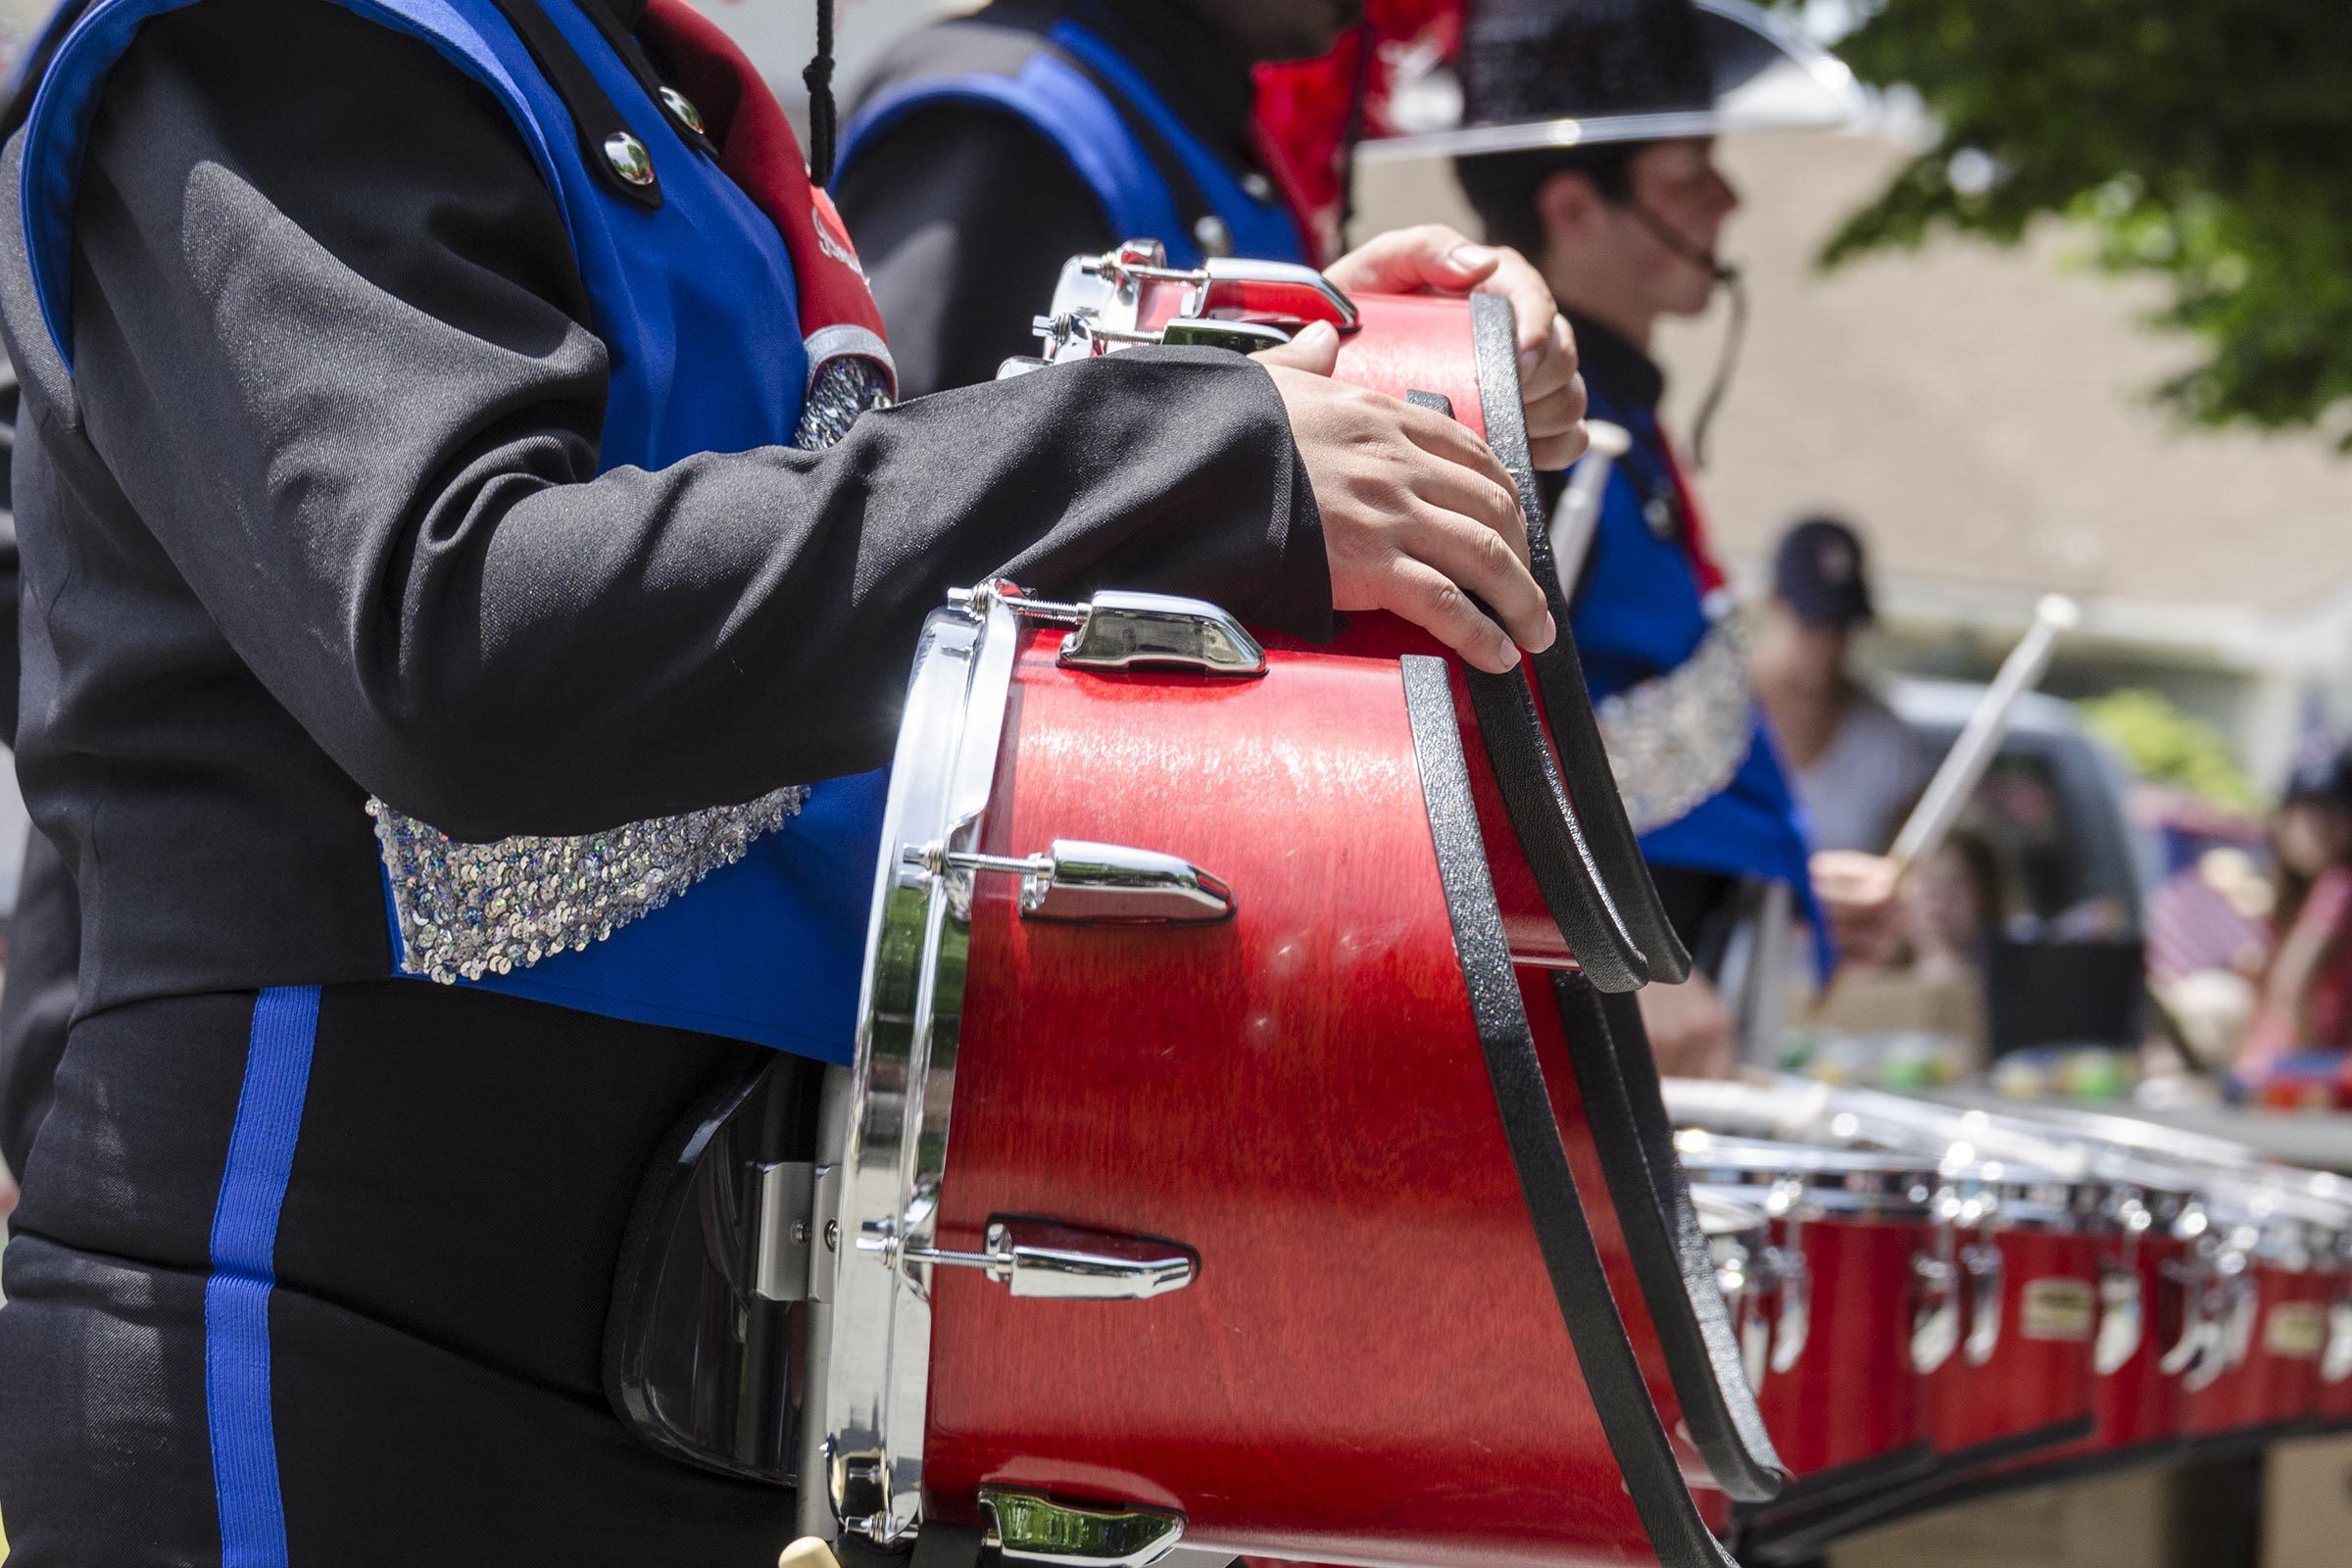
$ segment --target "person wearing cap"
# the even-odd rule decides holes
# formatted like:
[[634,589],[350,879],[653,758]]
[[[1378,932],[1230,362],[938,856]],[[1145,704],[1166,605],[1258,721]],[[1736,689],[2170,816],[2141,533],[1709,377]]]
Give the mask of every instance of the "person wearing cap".
[[[1697,315],[1738,273],[1719,257],[1719,237],[1740,199],[1714,160],[1714,133],[1749,123],[1831,123],[1850,111],[1850,80],[1834,60],[1736,0],[1502,0],[1471,11],[1460,55],[1460,123],[1360,150],[1366,158],[1446,153],[1490,241],[1524,251],[1541,269],[1576,332],[1592,414],[1625,428],[1630,448],[1613,464],[1584,558],[1562,564],[1577,641],[1629,808],[1660,894],[1700,969],[1685,985],[1644,988],[1642,1008],[1662,1066],[1671,1073],[1717,1074],[1733,1064],[1737,1021],[1711,983],[1763,886],[1782,886],[1820,933],[1840,915],[1883,921],[1892,883],[1876,869],[1831,862],[1817,881],[1791,785],[1749,688],[1727,577],[1712,554],[1694,490],[1659,415],[1666,378],[1649,350],[1659,320]],[[1811,88],[1818,103],[1810,118],[1790,111]],[[1759,95],[1769,110],[1741,108]]]
[[1802,518],[1785,533],[1775,553],[1772,589],[1762,608],[1748,662],[1749,673],[1791,773],[1816,850],[1885,854],[1933,772],[1935,759],[1926,743],[1849,667],[1853,636],[1875,617],[1863,542],[1849,525],[1831,516]]
[[[1007,357],[1035,352],[1034,318],[1049,306],[1064,263],[1137,238],[1162,241],[1171,266],[1191,268],[1219,255],[1310,265],[1326,260],[1305,197],[1282,188],[1267,166],[1254,111],[1254,66],[1325,55],[1350,27],[1367,44],[1363,0],[998,0],[974,14],[916,29],[887,53],[864,84],[844,132],[837,196],[887,324],[904,396],[991,379]],[[1438,224],[1384,234],[1328,266],[1341,288],[1497,292],[1517,311],[1530,442],[1539,457],[1564,464],[1582,449],[1583,389],[1569,333],[1541,278],[1522,258],[1476,244]]]
[[1287,365],[1202,350],[1147,350],[894,406],[889,347],[824,185],[829,102],[811,103],[811,163],[753,65],[684,0],[99,0],[56,27],[0,162],[0,314],[24,388],[14,485],[24,589],[19,763],[29,806],[82,896],[77,1004],[0,1268],[0,1528],[14,1568],[157,1563],[762,1566],[796,1531],[794,1494],[687,1463],[638,1438],[607,1381],[607,1324],[636,1195],[664,1141],[711,1097],[765,1069],[803,1097],[851,1054],[884,788],[913,648],[949,590],[1003,575],[1060,598],[1112,586],[1189,593],[1312,640],[1348,608],[1399,610],[1494,669],[1551,636],[1508,473],[1453,421]]

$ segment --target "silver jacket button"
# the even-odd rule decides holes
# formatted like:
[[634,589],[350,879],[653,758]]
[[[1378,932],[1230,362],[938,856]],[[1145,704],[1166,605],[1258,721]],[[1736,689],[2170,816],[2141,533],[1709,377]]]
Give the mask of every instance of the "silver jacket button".
[[1253,171],[1243,174],[1241,184],[1246,194],[1253,200],[1262,203],[1271,201],[1275,194],[1271,181],[1263,174]]
[[660,99],[665,108],[677,122],[697,136],[707,136],[705,122],[697,107],[681,93],[669,86],[663,85],[659,88]]
[[612,133],[604,142],[603,151],[613,172],[626,183],[637,186],[650,185],[656,177],[650,152],[636,136],[624,130]]

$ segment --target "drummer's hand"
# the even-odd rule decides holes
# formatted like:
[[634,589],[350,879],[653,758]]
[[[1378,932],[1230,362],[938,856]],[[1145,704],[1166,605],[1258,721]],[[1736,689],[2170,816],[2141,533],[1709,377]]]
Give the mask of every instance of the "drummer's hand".
[[1733,1075],[1737,1062],[1735,1020],[1710,980],[1696,972],[1681,984],[1650,983],[1636,994],[1658,1071],[1667,1077],[1723,1078]]
[[[1524,518],[1514,483],[1489,449],[1454,418],[1330,377],[1340,342],[1333,327],[1315,322],[1289,344],[1259,354],[1283,400],[1321,517],[1336,611],[1389,611],[1421,626],[1475,666],[1497,674],[1517,665],[1515,642],[1535,652],[1548,647],[1557,633],[1541,591],[1529,571]],[[1501,626],[1481,613],[1470,595],[1492,608]]]
[[1842,959],[1874,964],[1884,959],[1903,930],[1906,901],[1901,890],[1898,864],[1891,858],[1848,851],[1823,851],[1812,855],[1809,864],[1814,894],[1828,921]]
[[1332,265],[1326,273],[1339,288],[1387,292],[1476,292],[1496,294],[1511,302],[1516,321],[1522,392],[1535,468],[1545,472],[1568,466],[1585,452],[1587,396],[1573,335],[1541,272],[1516,250],[1475,244],[1449,225],[1426,224],[1381,234]]

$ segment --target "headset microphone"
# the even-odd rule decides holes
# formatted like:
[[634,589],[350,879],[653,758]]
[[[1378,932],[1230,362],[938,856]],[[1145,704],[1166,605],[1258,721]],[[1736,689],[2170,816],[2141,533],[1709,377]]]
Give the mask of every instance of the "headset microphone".
[[1746,294],[1740,267],[1722,260],[1713,249],[1697,246],[1672,228],[1646,205],[1635,199],[1622,204],[1660,245],[1676,256],[1704,270],[1729,294],[1731,318],[1718,363],[1693,421],[1691,451],[1693,466],[1705,466],[1708,435],[1735,371],[1743,342],[1748,316]]

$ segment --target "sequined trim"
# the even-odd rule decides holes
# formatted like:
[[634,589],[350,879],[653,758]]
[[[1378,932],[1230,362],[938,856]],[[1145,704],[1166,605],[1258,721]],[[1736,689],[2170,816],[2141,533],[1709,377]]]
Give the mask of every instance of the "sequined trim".
[[[578,837],[516,836],[490,843],[462,843],[373,798],[368,803],[389,881],[404,971],[443,983],[512,972],[561,951],[578,951],[662,906],[707,875],[742,858],[756,839],[778,828],[806,803],[808,789],[791,786],[742,806],[712,808]],[[792,444],[818,451],[840,440],[862,412],[891,404],[888,368],[862,356],[839,355],[822,364],[810,387]]]
[[374,800],[368,806],[392,886],[405,970],[444,983],[511,972],[560,951],[578,951],[664,905],[712,871],[739,860],[757,840],[802,809],[808,790],[789,786],[742,806],[709,808],[578,837],[516,836],[489,843],[462,843]]
[[1676,821],[1724,789],[1743,762],[1754,739],[1753,700],[1744,669],[1745,635],[1739,620],[1730,617],[1714,626],[1689,660],[1673,670],[1600,701],[1595,707],[1599,728],[1635,832],[1642,834]]
[[857,418],[869,409],[889,406],[891,381],[886,368],[861,355],[841,355],[824,362],[810,387],[792,445],[807,450],[823,450],[843,438]]

